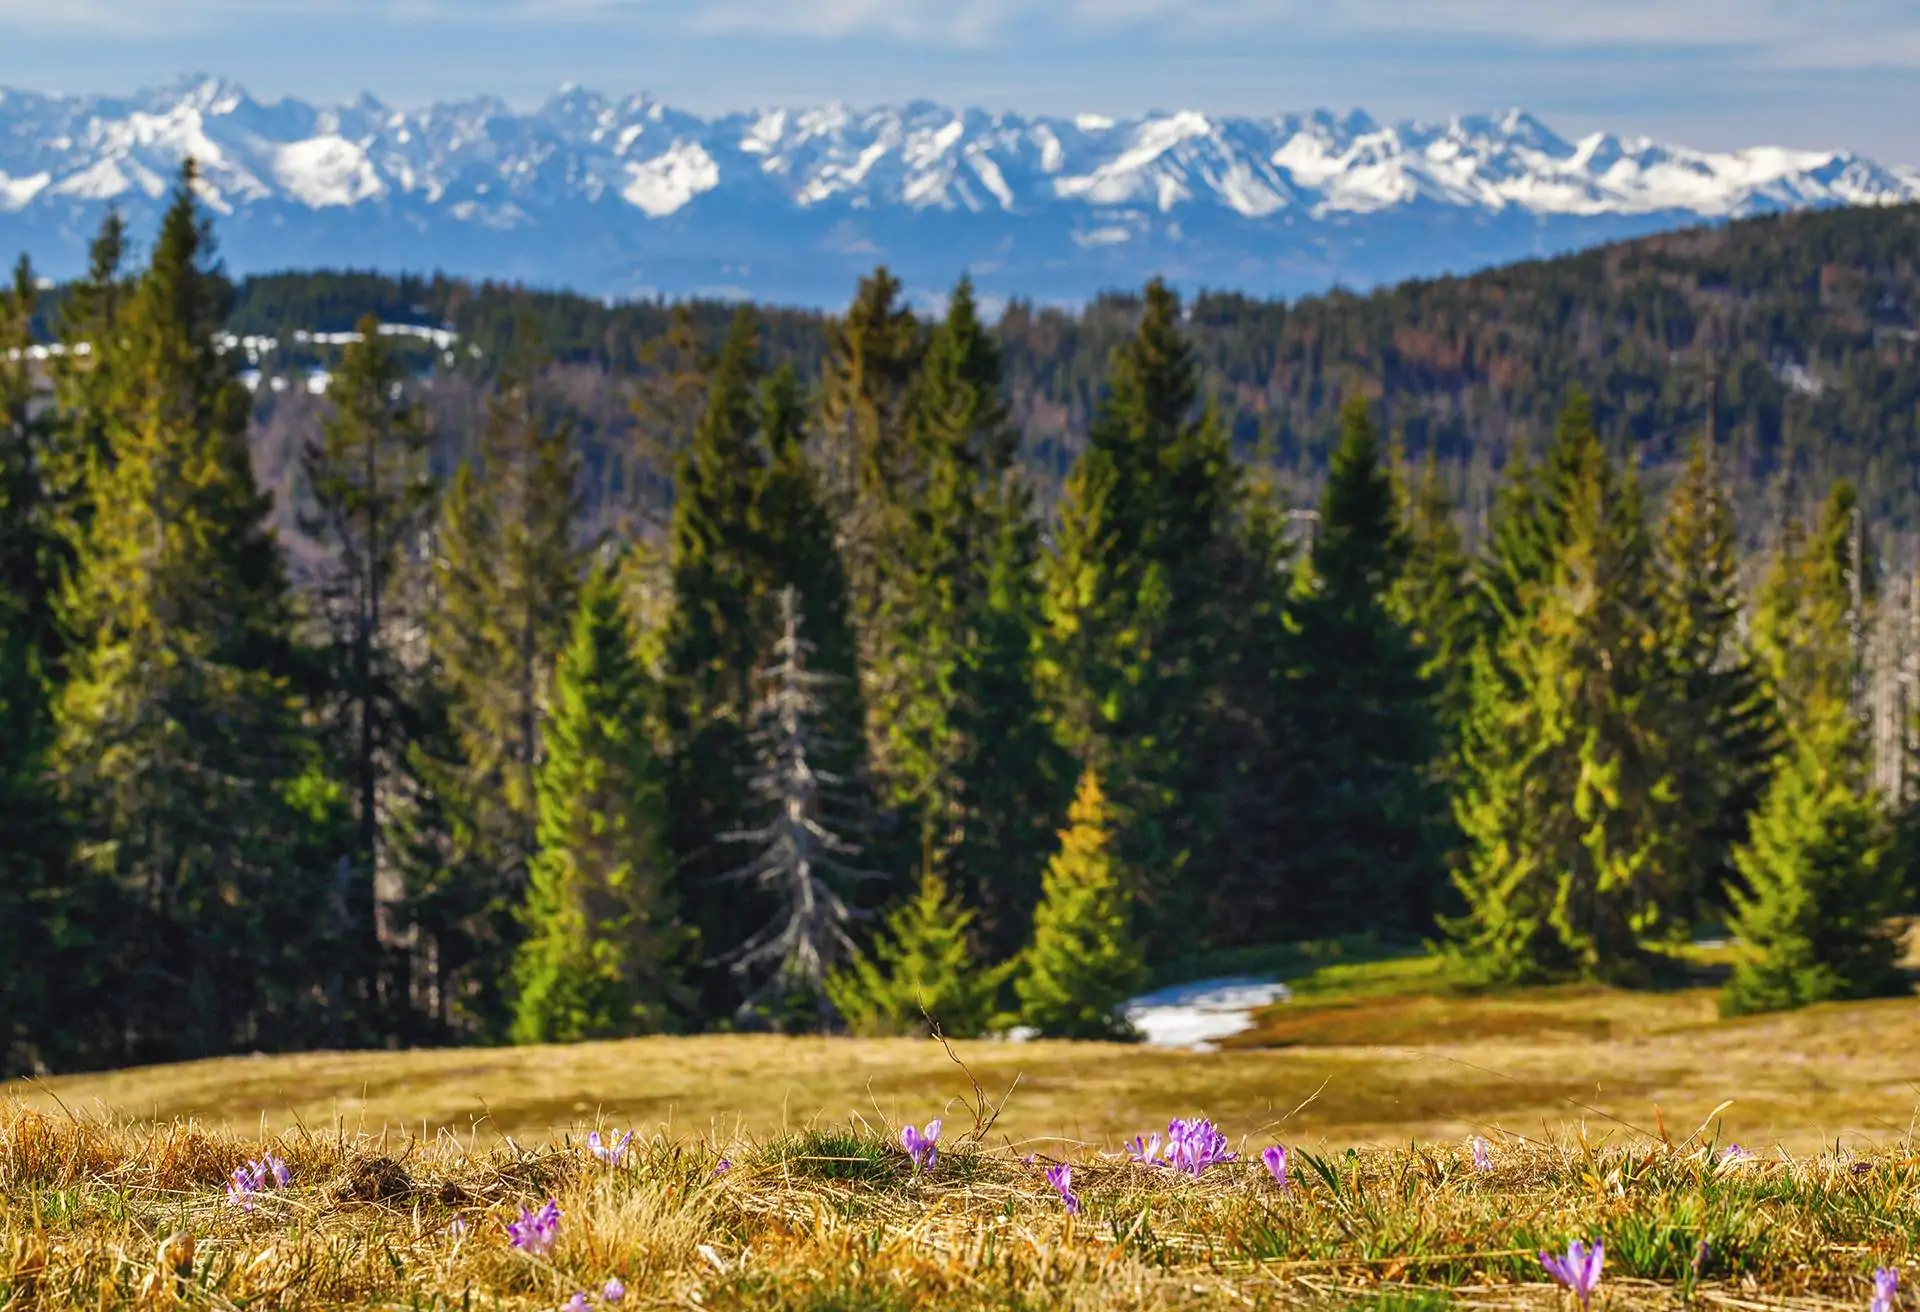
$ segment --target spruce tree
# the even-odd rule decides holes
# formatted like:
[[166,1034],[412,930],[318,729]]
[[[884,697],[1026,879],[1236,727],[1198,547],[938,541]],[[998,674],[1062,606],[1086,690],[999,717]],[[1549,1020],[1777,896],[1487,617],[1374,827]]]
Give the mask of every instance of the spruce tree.
[[873,722],[885,745],[887,802],[909,819],[920,852],[981,916],[983,938],[1004,958],[1024,940],[1038,888],[1047,840],[1063,808],[1068,764],[1044,722],[1034,683],[1034,645],[1038,631],[1038,545],[1028,497],[1013,469],[1018,441],[1002,399],[999,353],[976,313],[971,286],[962,280],[927,350],[908,430],[921,480],[883,557],[884,597],[878,622],[885,635]]
[[398,644],[417,618],[395,612],[396,577],[432,511],[437,492],[428,468],[428,435],[421,412],[406,394],[404,370],[369,315],[343,352],[327,394],[332,412],[302,454],[308,505],[302,512],[303,527],[325,554],[316,572],[314,594],[326,641],[327,695],[323,701],[329,735],[354,794],[355,841],[348,915],[350,937],[333,956],[328,991],[337,1040],[356,1019],[370,1037],[389,1029],[393,1018],[385,970],[386,944],[398,937],[400,908],[391,886],[396,874],[381,818],[392,806],[418,717]]
[[344,794],[319,770],[293,689],[292,607],[277,545],[265,523],[268,501],[254,484],[246,438],[250,399],[213,340],[226,312],[227,284],[211,263],[211,238],[194,202],[189,164],[163,222],[150,265],[116,319],[117,334],[100,344],[100,442],[88,465],[90,513],[62,599],[63,622],[80,640],[59,705],[56,765],[93,871],[132,903],[107,957],[122,971],[113,1005],[127,1059],[206,1056],[238,1045],[292,1047],[313,1035],[312,987],[337,919],[331,897],[343,833]]
[[1550,519],[1521,540],[1559,542],[1549,571],[1511,570],[1515,587],[1505,623],[1476,649],[1455,810],[1467,847],[1455,880],[1467,910],[1447,925],[1462,965],[1478,977],[1503,982],[1569,977],[1638,978],[1647,971],[1643,941],[1671,927],[1678,907],[1669,845],[1673,786],[1668,766],[1666,689],[1652,632],[1650,549],[1634,481],[1616,475],[1602,452],[1582,404],[1570,406],[1548,463],[1566,499],[1540,511]]
[[928,1017],[948,1037],[974,1037],[984,1033],[997,1014],[997,995],[1017,964],[1013,959],[992,968],[981,963],[970,943],[974,913],[932,870],[924,874],[917,894],[888,915],[884,929],[868,953],[856,951],[846,967],[828,976],[826,986],[830,1000],[853,1034],[883,1037],[926,1034]]
[[1738,551],[1732,508],[1718,477],[1711,433],[1697,444],[1669,498],[1657,552],[1656,629],[1668,669],[1675,798],[1671,821],[1685,903],[1692,913],[1709,913],[1725,905],[1724,891],[1732,876],[1731,853],[1744,834],[1765,779],[1772,746],[1772,722],[1762,683],[1741,638]]
[[1212,863],[1223,840],[1230,793],[1222,777],[1230,754],[1216,749],[1223,722],[1218,703],[1233,624],[1225,581],[1238,575],[1234,516],[1241,506],[1237,476],[1222,429],[1199,405],[1197,369],[1181,330],[1178,298],[1158,280],[1149,285],[1138,331],[1114,352],[1104,399],[1092,423],[1086,446],[1068,478],[1048,574],[1042,679],[1063,745],[1100,777],[1112,800],[1122,875],[1148,915],[1142,928],[1154,953],[1173,953],[1198,930],[1198,857]]
[[1422,674],[1423,658],[1392,609],[1391,596],[1410,550],[1400,528],[1396,493],[1363,399],[1354,399],[1344,410],[1342,440],[1333,456],[1310,559],[1294,609],[1296,636],[1288,673],[1295,713],[1296,784],[1285,793],[1285,808],[1296,820],[1287,848],[1306,895],[1298,911],[1324,931],[1351,932],[1370,928],[1414,936],[1426,931],[1445,885],[1444,802],[1430,773],[1442,743],[1433,687]]
[[649,736],[650,681],[636,659],[634,636],[622,608],[616,568],[604,564],[591,573],[582,589],[570,646],[560,662],[538,778],[539,844],[521,917],[527,934],[516,958],[513,1039],[520,1043],[565,1042],[659,1031],[675,1021],[684,1002],[678,980],[688,936],[676,921],[677,899],[668,847],[664,771]]
[[1221,668],[1205,751],[1213,770],[1207,783],[1224,799],[1224,818],[1206,856],[1207,888],[1195,892],[1204,898],[1204,941],[1210,948],[1271,944],[1278,924],[1289,933],[1313,933],[1298,917],[1311,895],[1300,883],[1289,850],[1300,824],[1282,800],[1300,786],[1298,706],[1280,663],[1297,645],[1292,613],[1298,546],[1292,527],[1295,519],[1276,480],[1256,468],[1236,513],[1232,547],[1217,583],[1222,589],[1217,632],[1221,643]]
[[1783,753],[1770,786],[1752,820],[1750,836],[1733,854],[1742,883],[1733,888],[1731,924],[1743,947],[1721,1001],[1724,1014],[1741,1014],[1786,1009],[1810,1004],[1908,993],[1912,987],[1898,965],[1902,947],[1887,918],[1899,909],[1900,881],[1886,860],[1885,822],[1845,763],[1845,747],[1798,738]]
[[58,1066],[87,1053],[98,1001],[90,996],[91,968],[83,951],[87,922],[50,769],[54,700],[64,651],[54,608],[66,564],[48,463],[55,424],[35,412],[29,352],[37,290],[30,266],[22,259],[10,288],[0,288],[0,962],[0,1077]]
[[1095,772],[1084,771],[1058,847],[1046,871],[1032,939],[1014,983],[1022,1021],[1047,1037],[1094,1039],[1129,1037],[1129,1027],[1116,1008],[1144,985],[1147,975],[1131,926],[1130,900],[1119,868],[1114,816]]
[[454,831],[450,862],[468,872],[463,892],[468,912],[457,928],[466,945],[443,944],[443,951],[468,963],[462,977],[449,985],[461,996],[460,1025],[491,1033],[507,1024],[506,985],[519,933],[514,913],[525,895],[531,862],[538,851],[538,780],[554,669],[572,627],[586,554],[575,535],[579,512],[577,465],[567,426],[544,420],[530,382],[511,376],[497,385],[479,462],[468,461],[457,470],[442,505],[433,568],[437,601],[427,628],[437,675],[447,691],[451,748],[436,762],[426,761],[428,784]]
[[1745,843],[1733,854],[1742,881],[1731,890],[1733,931],[1745,946],[1722,1000],[1724,1011],[1742,1013],[1907,991],[1908,985],[1897,967],[1899,943],[1886,921],[1899,902],[1900,874],[1885,858],[1889,834],[1866,788],[1863,734],[1852,709],[1861,612],[1873,594],[1852,488],[1836,484],[1811,540],[1790,525],[1756,606],[1753,649],[1781,726],[1782,747]]
[[789,586],[779,594],[780,636],[772,650],[773,664],[758,672],[766,691],[754,704],[749,744],[755,764],[749,786],[758,824],[717,836],[726,843],[751,845],[754,855],[724,877],[756,891],[773,914],[724,958],[747,988],[734,1017],[743,1024],[767,1019],[824,1028],[832,1018],[826,982],[853,947],[848,928],[856,918],[850,891],[871,874],[851,863],[861,849],[848,835],[862,817],[843,789],[851,781],[816,764],[833,746],[820,724],[825,692],[835,678],[810,668],[812,645],[805,637],[798,590]]
[[[751,312],[740,310],[712,374],[707,404],[676,481],[670,549],[672,606],[661,640],[660,715],[673,756],[668,788],[672,856],[682,884],[684,915],[698,933],[702,951],[714,961],[734,951],[773,910],[756,887],[722,887],[719,878],[737,863],[717,837],[750,826],[746,780],[753,759],[747,741],[754,699],[754,676],[770,646],[764,615],[762,538],[756,506],[766,460],[756,434],[755,331]],[[725,1016],[735,999],[730,975],[707,970],[699,977],[705,1015]]]

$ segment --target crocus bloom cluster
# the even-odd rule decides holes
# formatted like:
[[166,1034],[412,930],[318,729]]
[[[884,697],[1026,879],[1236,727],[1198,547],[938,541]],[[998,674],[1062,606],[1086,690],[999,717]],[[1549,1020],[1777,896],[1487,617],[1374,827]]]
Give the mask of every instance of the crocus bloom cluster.
[[1228,1150],[1226,1137],[1208,1118],[1200,1117],[1189,1120],[1176,1119],[1170,1122],[1164,1156],[1165,1163],[1196,1179],[1209,1167],[1236,1159],[1236,1154]]
[[1127,1146],[1127,1150],[1136,1162],[1147,1165],[1155,1164],[1162,1146],[1162,1139],[1159,1133],[1155,1132],[1148,1136],[1136,1136]]
[[1072,1167],[1064,1162],[1046,1168],[1045,1176],[1049,1185],[1055,1189],[1069,1214],[1078,1215],[1081,1209],[1080,1199],[1071,1191]]
[[1485,1172],[1493,1170],[1492,1145],[1483,1137],[1475,1136],[1470,1139],[1470,1148],[1474,1169]]
[[227,1190],[228,1203],[251,1213],[257,1196],[271,1188],[285,1188],[290,1181],[291,1174],[283,1159],[267,1153],[262,1160],[250,1161],[233,1171]]
[[1583,1309],[1590,1308],[1592,1297],[1600,1282],[1603,1259],[1603,1245],[1597,1241],[1590,1247],[1581,1241],[1576,1240],[1571,1242],[1564,1258],[1543,1251],[1539,1255],[1540,1261],[1550,1275],[1574,1294]]
[[1897,1270],[1893,1268],[1878,1268],[1874,1273],[1874,1296],[1870,1306],[1870,1312],[1893,1312],[1897,1299],[1899,1283]]
[[603,1163],[609,1166],[617,1166],[621,1164],[634,1133],[630,1129],[616,1140],[610,1134],[604,1138],[598,1130],[590,1132],[587,1140],[589,1151]]
[[900,1137],[902,1145],[912,1160],[915,1170],[931,1170],[938,1160],[937,1142],[942,1128],[942,1121],[936,1117],[921,1130],[909,1124],[902,1129]]
[[549,1254],[557,1238],[561,1213],[556,1200],[550,1199],[536,1212],[523,1207],[519,1219],[507,1226],[511,1245],[532,1256],[544,1257]]

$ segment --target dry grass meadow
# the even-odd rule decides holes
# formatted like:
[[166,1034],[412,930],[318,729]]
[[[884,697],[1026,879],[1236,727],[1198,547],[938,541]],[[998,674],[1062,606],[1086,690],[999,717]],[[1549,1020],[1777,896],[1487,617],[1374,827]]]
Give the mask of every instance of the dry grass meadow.
[[[0,1309],[159,1306],[222,1308],[556,1308],[619,1277],[626,1307],[823,1309],[1557,1306],[1533,1252],[1587,1235],[1607,1242],[1606,1306],[1865,1307],[1873,1267],[1910,1264],[1920,1249],[1920,1144],[1908,1135],[1920,1097],[1920,1000],[1893,1000],[1721,1023],[1707,989],[1632,994],[1585,988],[1466,998],[1446,991],[1424,961],[1323,968],[1222,1051],[1202,1054],[1110,1045],[960,1043],[719,1036],[545,1048],[243,1058],[12,1085],[0,1094]],[[1196,1113],[1214,1117],[1243,1153],[1194,1182],[1128,1162],[1124,1139]],[[270,1149],[288,1160],[294,1179],[247,1212],[225,1201],[233,1167]],[[553,1196],[563,1211],[561,1239],[549,1258],[531,1258],[507,1246],[504,1223]],[[895,1140],[899,1125],[937,1115],[949,1126],[939,1167],[916,1175]],[[580,1146],[592,1126],[639,1130],[627,1162],[608,1169]],[[1040,1172],[1071,1160],[1084,1213],[1068,1218]],[[1292,1187],[1275,1188],[1255,1159],[1276,1141],[1295,1151]],[[1495,1144],[1495,1170],[1473,1170],[1464,1145],[1476,1133]],[[1720,1159],[1733,1139],[1760,1154],[1745,1164]]]

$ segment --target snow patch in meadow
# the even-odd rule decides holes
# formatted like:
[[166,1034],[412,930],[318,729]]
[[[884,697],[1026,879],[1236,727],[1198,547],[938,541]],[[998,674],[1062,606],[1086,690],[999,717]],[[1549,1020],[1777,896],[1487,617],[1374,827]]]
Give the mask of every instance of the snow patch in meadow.
[[1251,1028],[1255,1010],[1291,997],[1286,984],[1256,976],[1231,976],[1190,982],[1157,990],[1129,1000],[1122,1008],[1126,1018],[1149,1046],[1192,1048],[1201,1051],[1211,1051],[1216,1041]]

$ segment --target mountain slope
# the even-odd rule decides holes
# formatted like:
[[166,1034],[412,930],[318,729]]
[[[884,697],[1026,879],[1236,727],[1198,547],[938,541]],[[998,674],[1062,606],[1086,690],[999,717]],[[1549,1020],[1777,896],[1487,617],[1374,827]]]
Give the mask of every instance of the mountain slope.
[[181,158],[199,159],[231,267],[247,273],[294,264],[429,270],[574,288],[595,295],[722,295],[820,305],[837,301],[855,273],[884,261],[930,297],[968,269],[989,295],[1077,301],[1158,270],[1183,283],[1285,295],[1469,269],[1709,219],[1920,199],[1920,170],[1880,165],[1848,154],[1759,148],[1720,155],[1606,133],[1568,142],[1524,112],[1385,126],[1360,113],[1225,119],[1178,111],[1118,120],[961,112],[924,102],[858,111],[837,104],[699,118],[642,96],[618,99],[569,88],[527,114],[487,99],[402,111],[367,97],[348,105],[262,104],[235,85],[209,77],[127,97],[53,97],[0,91],[0,247],[24,247],[56,277],[79,270],[87,237],[110,205],[146,229]]

